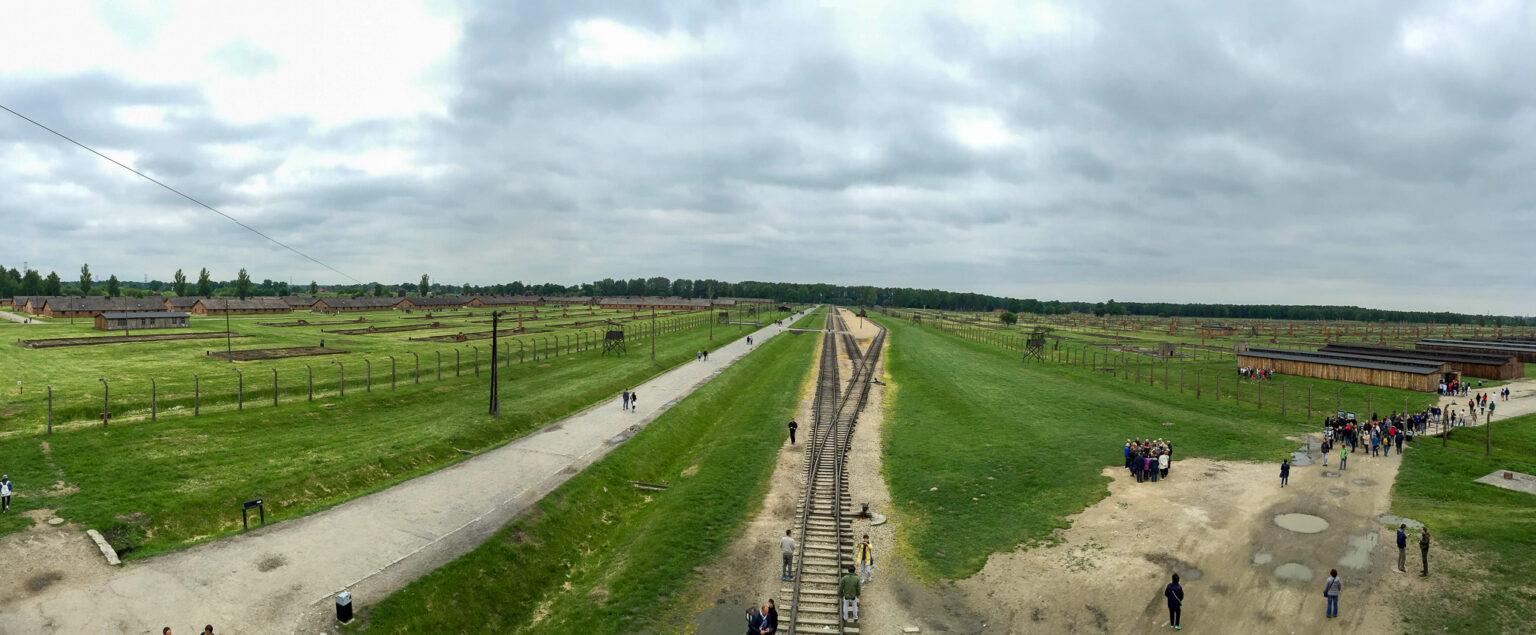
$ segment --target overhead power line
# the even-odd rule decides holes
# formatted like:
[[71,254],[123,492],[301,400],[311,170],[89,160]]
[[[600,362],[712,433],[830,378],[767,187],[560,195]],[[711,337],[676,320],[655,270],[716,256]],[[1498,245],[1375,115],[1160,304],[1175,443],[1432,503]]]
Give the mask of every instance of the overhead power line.
[[0,108],[13,115],[55,135],[62,139],[122,168],[230,221],[242,228],[255,234],[289,251],[362,285],[362,281],[288,245],[246,224],[238,219],[135,169],[37,121],[30,118],[0,103]]

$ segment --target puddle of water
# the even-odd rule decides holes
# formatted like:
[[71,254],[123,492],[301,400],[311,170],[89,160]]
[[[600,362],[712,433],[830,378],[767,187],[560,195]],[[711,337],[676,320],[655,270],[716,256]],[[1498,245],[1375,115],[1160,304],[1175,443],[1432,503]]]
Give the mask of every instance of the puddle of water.
[[1358,479],[1354,479],[1350,482],[1358,486],[1369,486],[1374,483],[1368,479],[1360,478]]
[[1339,566],[1359,570],[1369,567],[1371,551],[1375,548],[1378,542],[1378,536],[1375,532],[1358,536],[1351,536],[1347,537],[1348,548],[1344,556],[1339,559]]
[[1268,553],[1254,553],[1250,559],[1251,563],[1255,565],[1262,565],[1270,563],[1273,559],[1273,555]]
[[1408,531],[1415,532],[1424,526],[1422,523],[1413,519],[1401,517],[1389,514],[1383,514],[1375,518],[1378,522],[1395,530],[1399,524],[1406,524]]
[[1310,568],[1298,563],[1285,563],[1276,568],[1274,572],[1275,577],[1284,581],[1307,582],[1313,580],[1313,574]]
[[1338,472],[1326,471],[1323,473],[1323,477],[1328,478],[1338,478],[1342,475]]
[[1144,557],[1150,562],[1168,567],[1173,572],[1178,573],[1183,581],[1191,581],[1200,580],[1203,576],[1203,572],[1188,563],[1173,557],[1166,554],[1148,554]]
[[1294,532],[1308,534],[1319,533],[1326,530],[1329,525],[1328,521],[1320,517],[1307,514],[1290,513],[1275,516],[1274,521],[1278,526]]
[[1308,466],[1313,464],[1312,458],[1306,451],[1302,450],[1303,451],[1295,451],[1291,453],[1292,458],[1290,463],[1294,466]]
[[1329,493],[1336,496],[1349,496],[1349,491],[1339,488],[1329,488]]

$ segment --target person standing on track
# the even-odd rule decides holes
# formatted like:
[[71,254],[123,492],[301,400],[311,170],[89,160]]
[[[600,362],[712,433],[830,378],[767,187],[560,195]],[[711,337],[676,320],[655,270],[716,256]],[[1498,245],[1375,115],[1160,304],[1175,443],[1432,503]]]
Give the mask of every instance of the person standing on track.
[[1170,614],[1170,625],[1177,630],[1181,629],[1180,622],[1182,601],[1184,600],[1184,593],[1179,582],[1179,574],[1173,574],[1171,583],[1166,586],[1164,594],[1167,602]]
[[781,538],[782,569],[781,580],[792,580],[794,576],[792,567],[794,554],[796,550],[796,545],[795,541],[792,537],[792,530],[787,529],[783,538]]
[[839,597],[841,598],[842,618],[844,622],[851,621],[857,623],[859,619],[858,610],[858,600],[860,592],[860,582],[853,565],[848,565],[847,572],[839,579]]
[[872,582],[872,569],[874,561],[872,547],[869,541],[869,536],[864,533],[863,540],[856,547],[856,558],[862,583],[867,583]]
[[789,437],[792,445],[796,444],[796,432],[798,428],[797,422],[792,418],[788,425]]

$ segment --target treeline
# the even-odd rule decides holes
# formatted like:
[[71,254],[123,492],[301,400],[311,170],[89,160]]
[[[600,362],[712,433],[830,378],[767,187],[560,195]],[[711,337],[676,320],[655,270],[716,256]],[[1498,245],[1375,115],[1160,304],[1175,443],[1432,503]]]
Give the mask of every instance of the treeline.
[[215,281],[203,267],[194,283],[178,270],[170,283],[157,280],[146,282],[117,281],[114,275],[107,285],[92,284],[87,265],[76,282],[63,282],[54,271],[45,277],[30,269],[25,272],[0,267],[0,298],[21,295],[142,295],[171,292],[178,295],[251,296],[302,294],[390,296],[400,294],[462,294],[608,296],[624,295],[675,296],[688,298],[761,297],[791,303],[823,303],[964,311],[1003,309],[1010,312],[1055,315],[1072,313],[1199,318],[1211,320],[1238,319],[1312,320],[1491,325],[1536,325],[1536,318],[1442,312],[1398,311],[1335,305],[1232,304],[1136,302],[1098,302],[1024,299],[931,289],[749,281],[730,282],[713,279],[611,278],[576,284],[511,282],[483,285],[439,283],[424,274],[418,282],[403,282],[391,285],[377,282],[347,285],[297,285],[265,279],[255,283],[242,268],[234,281]]

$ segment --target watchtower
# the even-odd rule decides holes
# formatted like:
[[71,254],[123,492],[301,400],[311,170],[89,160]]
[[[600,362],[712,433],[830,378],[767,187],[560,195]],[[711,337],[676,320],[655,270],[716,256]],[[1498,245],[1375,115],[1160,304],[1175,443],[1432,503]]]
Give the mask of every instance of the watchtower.
[[605,356],[612,352],[616,355],[622,355],[627,353],[627,349],[625,345],[625,332],[622,330],[608,330],[606,332],[603,344],[603,349],[601,354]]
[[1045,344],[1048,332],[1048,328],[1043,326],[1036,326],[1027,338],[1024,356],[1024,362],[1032,358],[1038,361],[1044,361],[1044,356]]

